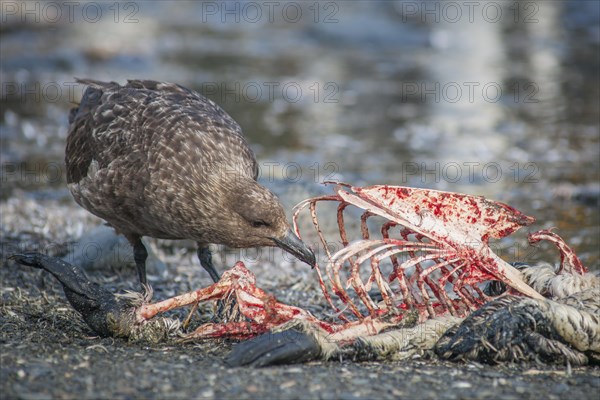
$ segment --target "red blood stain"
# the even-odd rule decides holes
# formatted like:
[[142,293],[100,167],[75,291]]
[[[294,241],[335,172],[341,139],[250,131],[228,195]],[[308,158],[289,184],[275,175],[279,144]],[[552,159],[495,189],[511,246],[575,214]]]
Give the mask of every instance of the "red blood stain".
[[508,236],[514,232],[517,228],[510,227],[508,228],[502,229],[497,232],[497,236],[498,238],[502,238]]
[[394,196],[390,201],[394,201],[397,199],[404,199],[411,196],[412,192],[410,189],[403,187],[396,187],[385,185],[378,190],[383,196],[387,198],[391,195]]

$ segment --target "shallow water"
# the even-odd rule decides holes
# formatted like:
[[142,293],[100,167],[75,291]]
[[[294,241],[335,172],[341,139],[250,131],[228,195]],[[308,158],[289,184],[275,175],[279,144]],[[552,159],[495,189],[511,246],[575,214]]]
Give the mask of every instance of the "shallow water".
[[[217,102],[241,124],[261,162],[262,179],[304,183],[316,195],[319,189],[310,184],[327,180],[340,180],[359,185],[387,183],[479,194],[505,202],[538,219],[531,231],[554,226],[585,262],[595,268],[599,265],[600,91],[600,7],[597,2],[551,1],[450,3],[401,1],[395,2],[214,2],[194,3],[176,2],[80,3],[72,7],[60,2],[25,4],[3,1],[0,33],[1,79],[2,83],[0,129],[2,168],[2,201],[18,198],[72,202],[65,188],[63,157],[68,108],[79,99],[83,87],[74,83],[74,76],[123,82],[128,78],[144,78],[176,82],[200,91]],[[545,245],[540,249],[526,247],[526,231],[503,243],[508,260],[558,260],[558,254]]]

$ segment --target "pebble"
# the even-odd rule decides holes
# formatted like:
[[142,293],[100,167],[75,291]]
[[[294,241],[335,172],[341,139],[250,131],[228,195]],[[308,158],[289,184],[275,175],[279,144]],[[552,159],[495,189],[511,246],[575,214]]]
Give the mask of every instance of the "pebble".
[[457,382],[453,382],[451,386],[453,388],[461,389],[470,388],[472,387],[471,383],[464,381],[455,381]]
[[209,388],[202,391],[198,394],[198,398],[204,399],[213,398],[215,397],[215,393],[213,389]]

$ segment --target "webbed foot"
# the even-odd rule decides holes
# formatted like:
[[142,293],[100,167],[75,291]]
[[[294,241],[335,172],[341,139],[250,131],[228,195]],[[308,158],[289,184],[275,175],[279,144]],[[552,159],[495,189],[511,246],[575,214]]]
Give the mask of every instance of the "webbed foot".
[[313,335],[294,329],[290,329],[275,333],[267,333],[250,340],[237,344],[233,349],[226,360],[227,364],[232,367],[237,366],[246,366],[261,367],[274,365],[300,363],[317,359],[321,353],[321,347]]
[[9,258],[20,264],[42,269],[53,275],[62,285],[66,296],[69,302],[81,315],[90,328],[101,336],[120,336],[119,321],[130,320],[127,310],[132,307],[119,301],[114,294],[95,283],[90,281],[80,268],[57,258],[34,252],[13,255]]

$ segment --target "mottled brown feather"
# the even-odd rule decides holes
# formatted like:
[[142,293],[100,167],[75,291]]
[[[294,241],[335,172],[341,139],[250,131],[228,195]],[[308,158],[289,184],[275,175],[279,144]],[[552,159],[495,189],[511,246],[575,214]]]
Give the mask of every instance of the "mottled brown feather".
[[[104,219],[127,237],[146,236],[170,239],[192,239],[201,244],[218,243],[239,247],[274,245],[272,238],[282,238],[290,227],[277,197],[256,182],[258,165],[240,127],[228,114],[212,101],[193,91],[176,84],[142,80],[130,80],[124,87],[114,82],[107,83],[86,79],[78,81],[88,86],[78,107],[71,110],[66,151],[67,180],[70,191],[79,204],[94,214]],[[252,227],[255,220],[264,220],[266,226]]]

